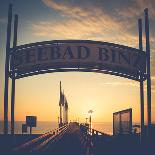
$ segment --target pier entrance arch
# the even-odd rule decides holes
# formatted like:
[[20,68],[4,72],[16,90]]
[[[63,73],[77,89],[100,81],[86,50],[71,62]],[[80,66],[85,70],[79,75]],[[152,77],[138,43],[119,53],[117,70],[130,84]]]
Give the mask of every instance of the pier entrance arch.
[[[11,25],[12,13],[12,8],[11,4],[9,8],[8,19],[7,40],[6,53],[5,80],[4,107],[4,133],[7,134],[8,132],[8,82],[9,76],[12,80],[12,85],[11,108],[11,132],[14,133],[14,109],[15,87],[15,80],[26,77],[41,74],[57,72],[82,71],[80,72],[92,72],[108,74],[122,77],[134,80],[140,82],[141,109],[141,127],[143,132],[144,124],[144,104],[143,85],[143,81],[150,78],[149,70],[150,68],[149,64],[150,64],[149,36],[148,17],[147,10],[145,10],[146,30],[146,37],[147,43],[146,45],[147,49],[145,53],[142,49],[142,24],[140,19],[139,22],[139,49],[134,48],[112,43],[98,41],[86,40],[56,40],[40,42],[33,43],[17,46],[17,37],[18,17],[19,16],[15,15],[14,26],[14,35],[13,46],[11,49],[10,47]],[[151,102],[151,96],[148,95],[149,101],[148,105],[150,106]],[[151,111],[148,111],[148,119],[150,120],[151,115]],[[147,89],[149,95],[151,93],[151,89]],[[148,120],[148,127],[150,126],[151,122]]]
[[11,55],[10,64],[10,77],[15,76],[16,79],[34,75],[52,72],[80,71],[93,72],[97,72],[115,75],[139,81],[139,77],[141,74],[143,78],[145,78],[146,66],[146,56],[145,52],[137,49],[115,44],[103,42],[86,40],[56,40],[52,41],[48,41],[18,46],[10,51],[10,57]]

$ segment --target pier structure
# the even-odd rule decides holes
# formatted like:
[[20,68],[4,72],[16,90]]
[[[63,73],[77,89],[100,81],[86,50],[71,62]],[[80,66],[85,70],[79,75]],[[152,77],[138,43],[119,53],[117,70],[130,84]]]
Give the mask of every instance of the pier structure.
[[154,150],[154,142],[153,145],[145,145],[144,144],[142,148],[139,142],[139,138],[138,136],[134,134],[128,135],[113,136],[97,130],[93,129],[90,130],[88,126],[85,124],[80,124],[77,122],[72,122],[52,130],[44,134],[20,135],[9,136],[9,134],[7,138],[10,139],[7,141],[7,145],[5,144],[3,140],[5,138],[1,136],[0,143],[2,147],[1,150],[2,150],[4,154],[8,155],[12,154],[19,155],[51,155],[49,154],[56,155],[104,155],[102,154],[115,155],[113,154],[125,155],[123,154],[129,155],[137,153],[142,155],[146,153],[151,155]]
[[[4,103],[4,134],[7,139],[8,133],[8,105],[9,83],[9,78],[12,79],[11,102],[11,134],[14,134],[14,115],[15,93],[15,83],[17,79],[41,74],[59,72],[87,72],[102,73],[122,77],[139,82],[140,88],[140,104],[141,118],[140,122],[141,126],[141,144],[145,143],[144,133],[145,129],[144,124],[144,81],[147,80],[147,130],[148,146],[150,145],[150,141],[152,125],[151,118],[151,84],[150,61],[149,19],[148,13],[148,9],[144,9],[145,21],[146,51],[143,50],[142,39],[142,19],[138,19],[139,37],[139,49],[122,45],[106,42],[87,40],[57,40],[38,42],[17,46],[18,15],[14,15],[14,25],[13,46],[10,45],[11,40],[12,20],[12,5],[9,4],[7,34],[5,70],[5,80]],[[41,154],[40,149],[46,150],[54,152],[54,148],[61,152],[61,150],[68,148],[65,153],[70,150],[71,154],[82,154],[84,145],[84,150],[87,155],[91,155],[95,154],[94,152],[112,151],[111,146],[121,147],[119,150],[126,148],[131,147],[133,142],[140,142],[132,136],[124,141],[122,141],[121,136],[118,141],[108,135],[92,129],[88,130],[87,126],[76,122],[72,123],[68,123],[68,102],[62,89],[61,82],[60,83],[60,95],[59,106],[60,110],[59,125],[58,129],[50,131],[31,140],[31,142],[25,142],[20,148],[26,148],[32,152],[33,145],[35,146],[33,150],[39,150],[39,154]],[[77,148],[77,151],[72,152],[72,148]],[[14,150],[21,150],[18,147]],[[59,145],[56,144],[55,142],[59,142]],[[134,155],[134,152],[130,153]],[[62,153],[56,153],[57,155]]]

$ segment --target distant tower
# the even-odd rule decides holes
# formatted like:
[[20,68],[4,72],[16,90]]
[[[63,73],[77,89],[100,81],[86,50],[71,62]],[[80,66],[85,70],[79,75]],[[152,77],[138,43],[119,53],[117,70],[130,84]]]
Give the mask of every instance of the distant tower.
[[63,99],[62,95],[61,82],[60,80],[60,98],[59,102],[60,112],[60,117],[59,117],[60,119],[59,123],[59,127],[63,126],[62,125],[62,97]]
[[59,120],[60,118],[59,123],[59,127],[63,126],[63,125],[68,123],[68,103],[64,93],[64,90],[62,93],[61,80],[60,83],[60,96],[59,105],[60,111],[60,115]]

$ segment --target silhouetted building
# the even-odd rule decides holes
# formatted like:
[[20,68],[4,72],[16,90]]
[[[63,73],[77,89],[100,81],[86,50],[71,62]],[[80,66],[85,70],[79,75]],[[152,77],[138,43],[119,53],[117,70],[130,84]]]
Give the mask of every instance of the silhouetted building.
[[62,99],[63,96],[61,86],[61,80],[60,82],[60,98],[59,102],[60,112],[60,117],[58,118],[60,118],[59,122],[59,126],[62,126],[62,109],[63,97]]
[[59,123],[59,127],[61,127],[63,125],[68,123],[68,103],[66,97],[63,90],[63,93],[62,91],[61,80],[60,82],[60,98],[59,103],[60,111],[60,115],[59,120],[60,118]]

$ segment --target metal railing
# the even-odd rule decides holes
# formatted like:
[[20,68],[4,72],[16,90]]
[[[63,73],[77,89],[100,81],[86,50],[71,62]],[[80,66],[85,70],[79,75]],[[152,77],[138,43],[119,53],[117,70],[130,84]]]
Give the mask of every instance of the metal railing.
[[68,128],[68,124],[66,125],[65,125],[59,128],[52,130],[51,131],[44,134],[36,138],[31,140],[16,147],[15,147],[13,151],[20,152],[20,151],[24,152],[22,151],[27,152],[31,152],[38,151],[44,148],[45,149],[50,142],[51,145],[51,143],[56,141],[61,138],[64,133],[65,133]]
[[82,134],[81,137],[81,142],[84,147],[86,150],[86,155],[94,155],[95,153],[94,154],[95,146],[95,140],[100,137],[104,138],[104,137],[106,138],[111,136],[111,135],[104,133],[94,129],[90,128],[84,124],[80,124],[80,129]]

